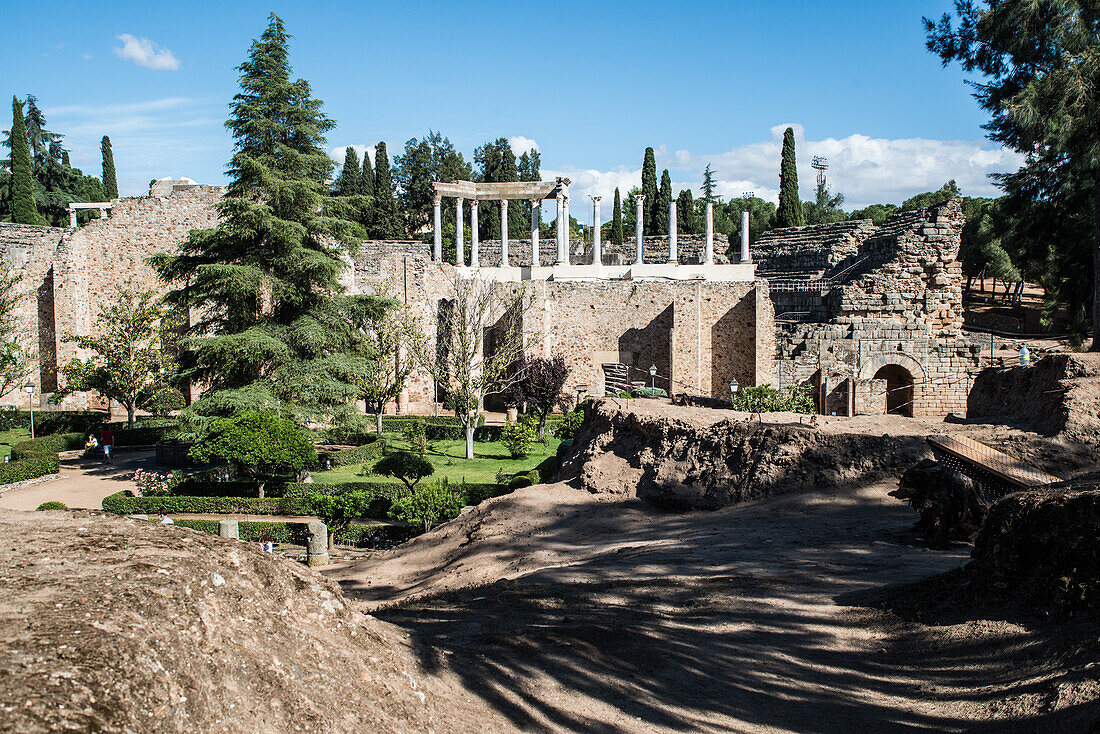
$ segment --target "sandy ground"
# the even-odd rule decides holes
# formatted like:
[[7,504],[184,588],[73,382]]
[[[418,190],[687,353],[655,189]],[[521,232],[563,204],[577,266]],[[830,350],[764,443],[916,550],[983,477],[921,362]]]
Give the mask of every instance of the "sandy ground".
[[[888,585],[910,582],[960,566],[970,550],[929,551],[912,534],[913,511],[887,495],[893,482],[863,488],[785,496],[708,513],[662,514],[635,500],[613,501],[559,485],[533,487],[495,500],[398,549],[326,570],[361,608],[408,631],[428,671],[459,676],[470,690],[519,728],[534,731],[735,731],[739,732],[1088,731],[1083,721],[1095,715],[1095,673],[1048,664],[1052,656],[1081,655],[1051,623],[982,618],[927,624],[904,619],[874,603]],[[1083,660],[1095,659],[1095,644]]]
[[102,498],[126,489],[133,489],[132,477],[136,469],[157,470],[154,451],[123,451],[116,452],[111,463],[104,463],[98,459],[70,458],[62,459],[60,477],[48,482],[32,484],[9,491],[0,496],[0,509],[33,510],[43,503],[49,501],[60,501],[70,508],[101,509]]

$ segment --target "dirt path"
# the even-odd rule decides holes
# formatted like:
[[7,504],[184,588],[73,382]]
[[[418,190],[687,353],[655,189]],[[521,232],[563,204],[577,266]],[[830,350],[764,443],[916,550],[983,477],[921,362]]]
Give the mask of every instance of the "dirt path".
[[103,498],[125,489],[133,489],[132,477],[136,469],[157,470],[154,451],[118,451],[110,463],[80,458],[62,459],[60,477],[51,481],[30,485],[9,491],[0,496],[0,509],[33,510],[45,501],[61,501],[69,508],[100,509]]
[[[531,488],[497,500],[396,551],[327,570],[362,608],[409,631],[429,671],[458,675],[467,688],[523,729],[563,731],[736,731],[743,732],[1042,731],[1035,698],[1013,698],[1017,680],[1040,651],[1043,632],[1001,622],[933,630],[902,622],[861,602],[869,591],[954,568],[967,558],[968,548],[930,552],[911,535],[912,511],[885,494],[893,485],[882,484],[857,490],[787,496],[709,513],[661,514],[636,501],[610,502],[558,485]],[[975,681],[997,681],[976,693]]]

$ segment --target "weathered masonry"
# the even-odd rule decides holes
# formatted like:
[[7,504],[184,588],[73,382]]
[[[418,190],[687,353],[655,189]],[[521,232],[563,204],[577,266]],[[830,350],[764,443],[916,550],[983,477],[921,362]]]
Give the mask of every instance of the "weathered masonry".
[[877,229],[869,220],[776,230],[763,234],[752,248],[761,275],[768,280],[777,316],[777,375],[780,385],[813,384],[822,412],[841,415],[890,412],[931,417],[965,409],[973,373],[984,364],[979,343],[962,332],[962,275],[958,255],[964,221],[958,200],[934,208],[897,214]]
[[[677,238],[673,211],[672,236],[637,238],[630,252],[626,246],[603,252],[602,243],[570,241],[563,230],[553,250],[541,253],[535,238],[509,250],[506,226],[501,240],[478,244],[474,232],[465,240],[476,253],[479,267],[457,267],[440,262],[439,242],[371,241],[362,244],[341,280],[351,293],[385,293],[405,302],[432,332],[441,306],[449,297],[454,276],[486,278],[529,290],[536,303],[524,331],[539,338],[535,349],[542,354],[563,353],[572,371],[567,389],[585,385],[589,393],[602,394],[607,387],[609,369],[626,367],[632,380],[647,379],[651,367],[657,367],[656,387],[726,398],[731,378],[741,385],[774,384],[775,329],[766,281],[758,279],[745,251],[742,262],[731,264],[715,250],[728,244],[708,226],[706,234]],[[58,387],[57,368],[77,353],[63,335],[89,332],[101,305],[115,297],[119,285],[163,289],[145,259],[154,253],[175,251],[191,230],[216,226],[215,205],[224,189],[165,179],[155,183],[150,195],[110,201],[110,215],[76,229],[0,224],[0,241],[5,256],[21,274],[28,294],[18,316],[28,339],[36,339],[41,363],[35,374],[35,401],[43,405]],[[567,222],[568,179],[517,184],[440,184],[436,191],[467,201],[553,198]],[[415,373],[397,409],[427,411],[436,407],[437,390],[426,375]],[[96,396],[71,396],[65,406],[88,406]],[[24,392],[6,396],[5,403],[26,404]]]

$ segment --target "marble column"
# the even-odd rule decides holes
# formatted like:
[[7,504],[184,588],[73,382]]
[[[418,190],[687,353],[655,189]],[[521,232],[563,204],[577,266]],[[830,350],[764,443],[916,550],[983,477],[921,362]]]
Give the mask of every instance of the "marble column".
[[441,213],[441,201],[440,197],[433,197],[433,221],[434,225],[433,248],[433,259],[438,262],[442,260],[442,236]]
[[751,262],[751,258],[749,246],[749,212],[742,212],[741,233],[741,239],[740,262],[745,263]]
[[509,201],[501,199],[500,203],[501,229],[501,267],[509,267],[508,256],[508,219]]
[[602,197],[598,196],[592,196],[593,206],[593,265],[602,265],[601,235],[600,220],[600,202]]
[[471,214],[471,261],[470,266],[473,268],[479,268],[479,247],[478,200],[472,200],[470,204]]
[[704,263],[709,265],[714,263],[713,230],[713,202],[708,201],[705,205],[705,242]]
[[636,253],[635,264],[644,264],[643,227],[644,201],[646,197],[642,194],[635,195],[636,209]]
[[531,200],[531,227],[532,267],[538,267],[540,264],[539,241],[539,227],[541,208],[541,200]]
[[456,198],[456,265],[460,267],[465,266],[464,239],[464,229],[463,225],[464,219],[464,200],[461,198]]
[[561,260],[564,264],[570,264],[571,234],[569,207],[569,197],[567,192],[563,198],[563,233],[564,251]]
[[78,225],[77,220],[77,213],[75,209],[70,209],[69,212],[70,221],[68,226],[75,229]]
[[677,202],[674,198],[669,205],[669,263],[674,264],[678,264],[677,220]]
[[557,212],[556,221],[556,265],[564,264],[567,260],[566,256],[565,229],[563,225],[564,201],[564,195],[559,192],[556,198],[556,208]]

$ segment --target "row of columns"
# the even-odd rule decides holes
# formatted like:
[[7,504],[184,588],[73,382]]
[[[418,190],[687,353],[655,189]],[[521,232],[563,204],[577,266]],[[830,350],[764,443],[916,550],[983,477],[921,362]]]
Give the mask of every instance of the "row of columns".
[[[556,198],[557,213],[556,244],[556,265],[569,264],[569,197],[561,194]],[[539,227],[541,200],[531,200],[531,224],[532,264],[537,266],[540,262]],[[636,242],[635,263],[644,264],[643,225],[644,195],[635,195],[636,210]],[[602,265],[602,254],[600,228],[600,196],[593,196],[593,263]],[[478,200],[470,200],[471,228],[471,267],[479,268]],[[674,199],[669,206],[669,263],[678,263],[677,203]],[[713,233],[713,202],[707,202],[705,209],[705,239],[704,264],[714,264]],[[456,197],[456,263],[465,263],[464,239],[463,199]],[[442,261],[441,199],[437,197],[433,199],[434,240],[433,256],[436,261]],[[508,238],[508,199],[500,202],[501,232],[501,267],[509,267]],[[749,239],[749,213],[742,211],[740,263],[750,262]]]
[[[557,246],[556,261],[558,265],[568,263],[568,236],[569,196],[560,195],[556,197],[557,211]],[[540,260],[539,228],[542,199],[530,200],[531,208],[530,234],[532,251],[532,263],[537,265]],[[471,227],[470,242],[471,251],[470,267],[479,267],[479,241],[478,222],[479,200],[470,200]],[[440,196],[433,199],[433,219],[434,229],[433,258],[437,261],[442,260],[442,204]],[[465,263],[465,240],[463,211],[464,199],[456,197],[456,262]],[[501,223],[501,267],[509,267],[508,199],[499,200]]]

